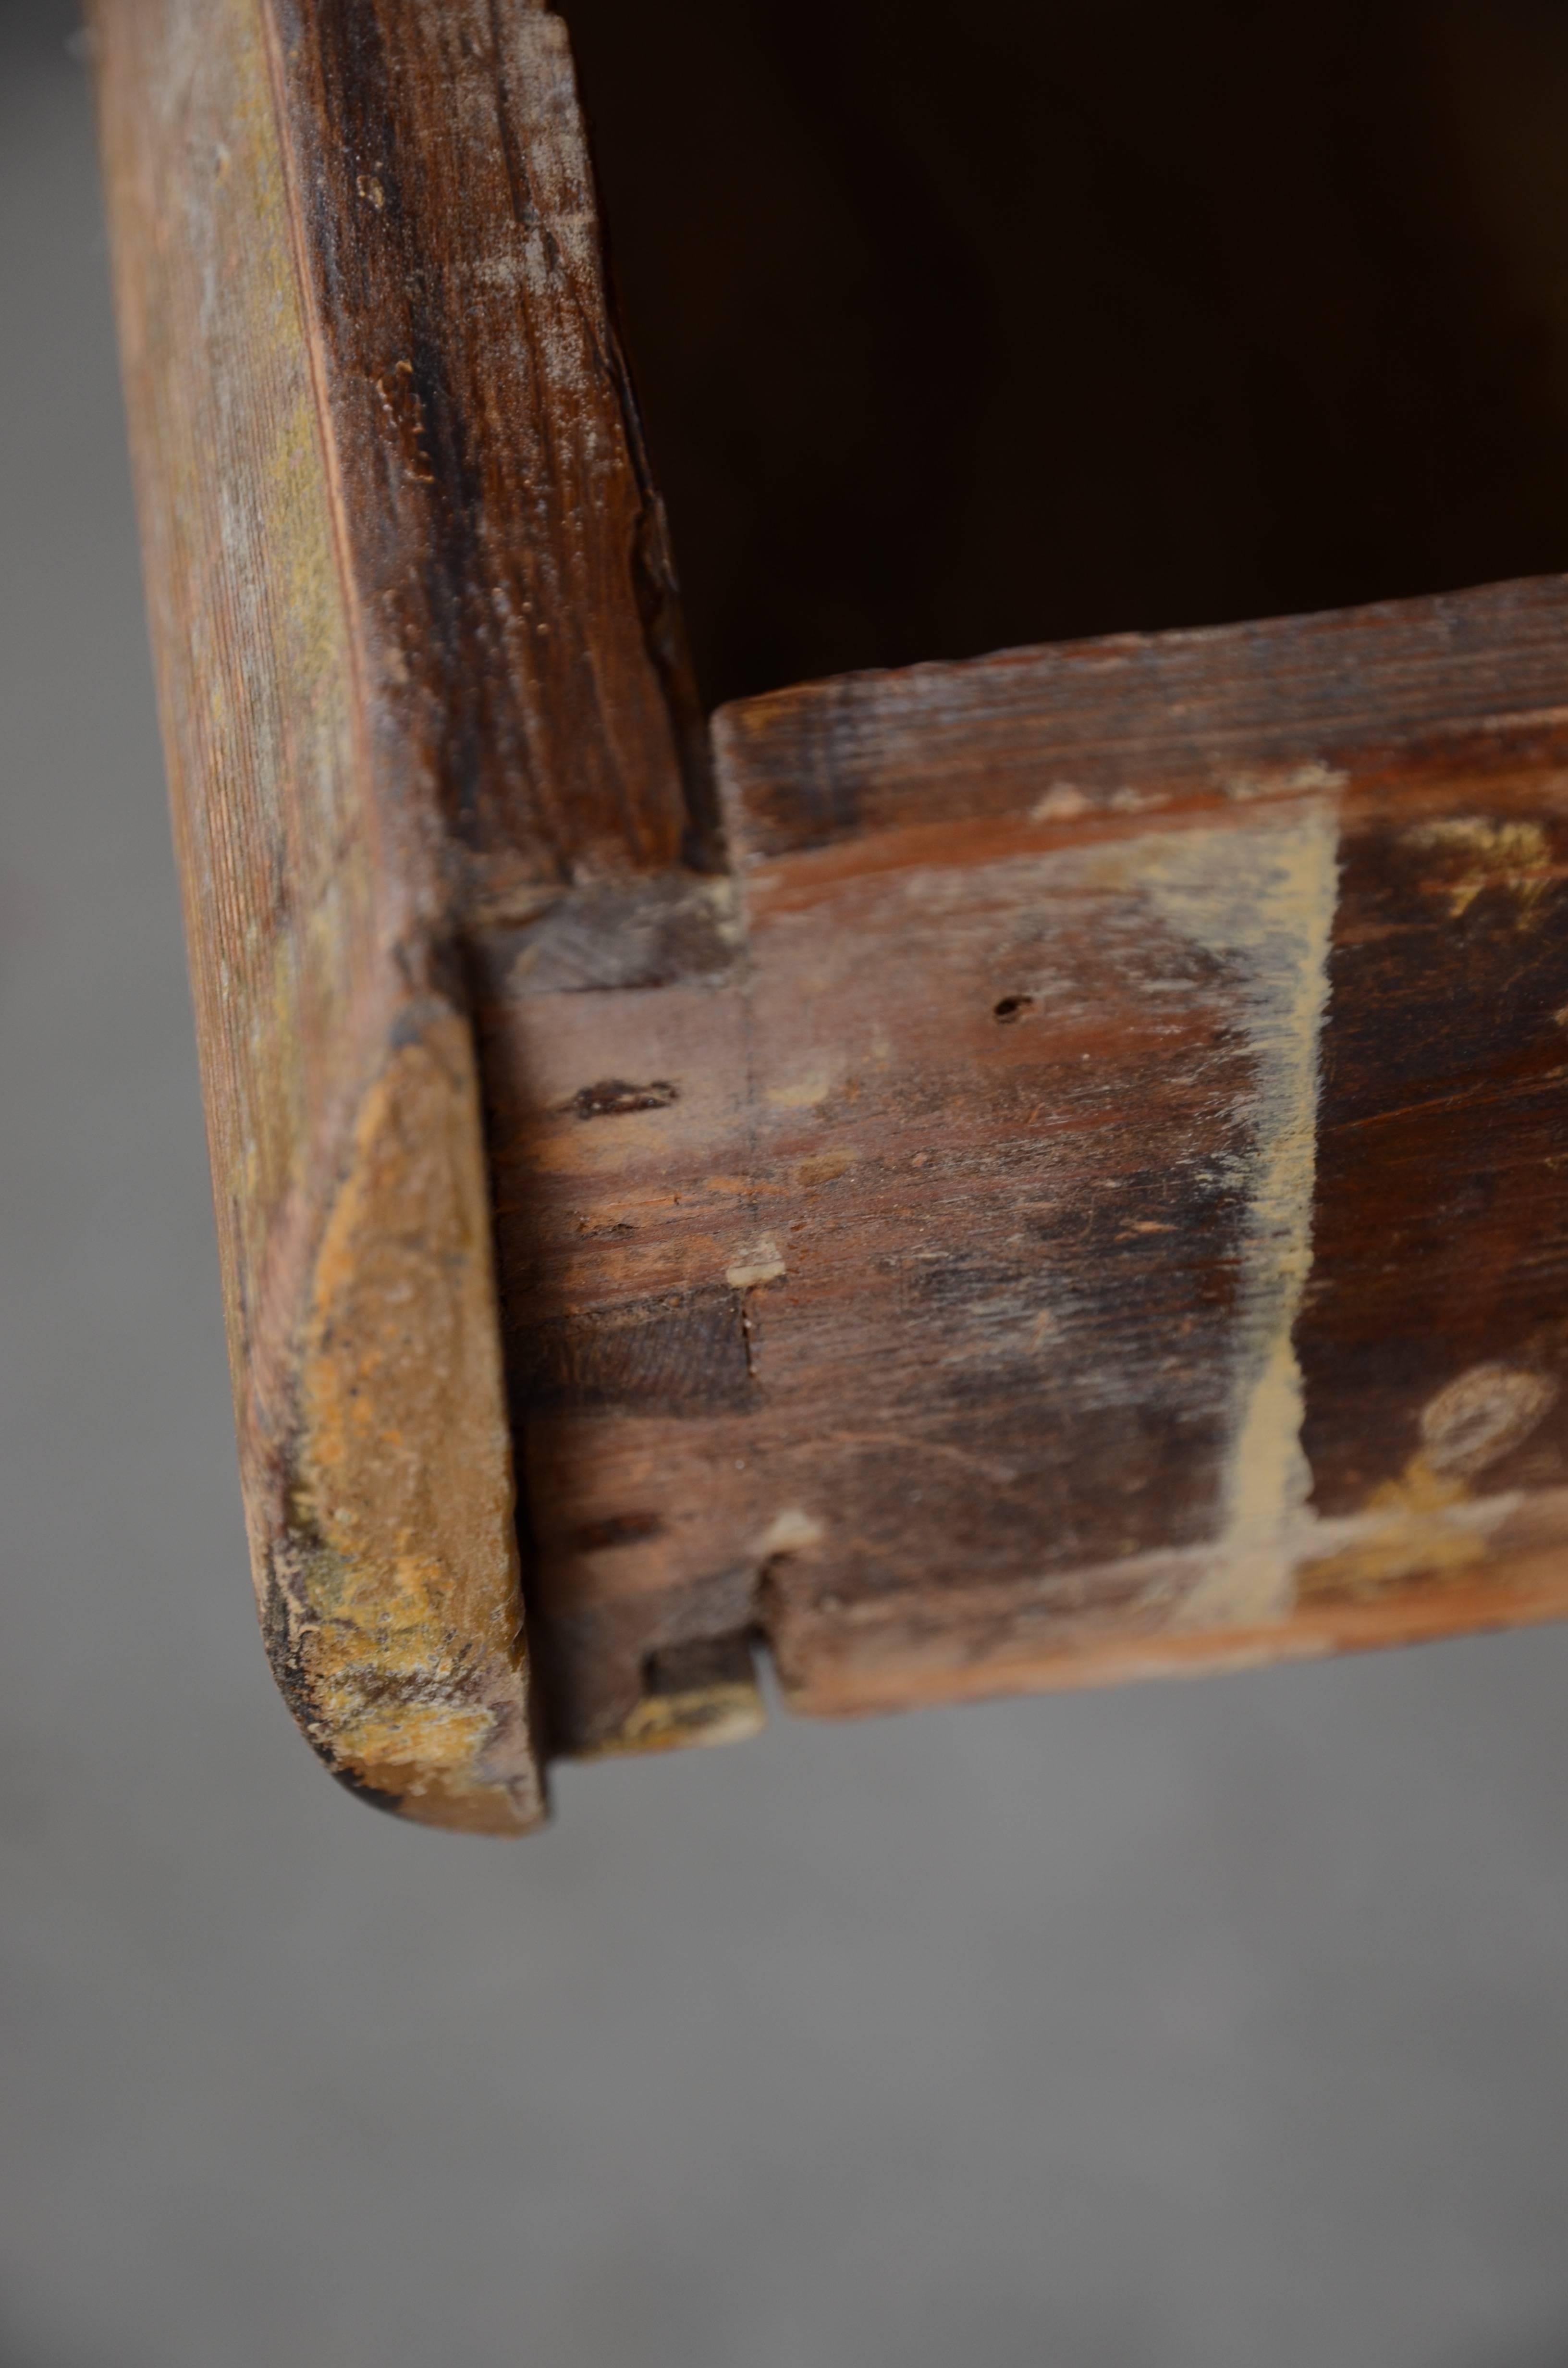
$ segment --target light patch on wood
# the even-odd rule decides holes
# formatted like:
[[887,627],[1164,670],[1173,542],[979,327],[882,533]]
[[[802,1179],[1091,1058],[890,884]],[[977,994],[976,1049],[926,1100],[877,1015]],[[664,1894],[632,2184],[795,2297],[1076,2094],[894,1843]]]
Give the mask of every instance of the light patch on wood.
[[1348,787],[1348,776],[1343,769],[1320,759],[1312,759],[1292,766],[1267,768],[1227,776],[1223,785],[1226,796],[1241,803],[1265,797],[1327,792],[1336,794]]
[[[1552,1375],[1494,1362],[1471,1367],[1437,1393],[1421,1413],[1419,1447],[1397,1477],[1373,1489],[1363,1513],[1343,1522],[1315,1524],[1318,1553],[1300,1569],[1300,1594],[1302,1603],[1375,1600],[1390,1588],[1412,1578],[1456,1577],[1488,1558],[1493,1532],[1520,1506],[1518,1495],[1504,1491],[1478,1500],[1471,1485],[1485,1469],[1528,1440],[1556,1401],[1560,1386]],[[1344,1539],[1332,1553],[1322,1549],[1334,1537]]]
[[796,1172],[796,1180],[802,1188],[812,1189],[841,1178],[858,1164],[859,1153],[847,1146],[840,1146],[814,1156],[801,1163]]
[[1088,811],[1092,803],[1083,791],[1070,782],[1054,782],[1029,808],[1030,819],[1037,822],[1070,821]]
[[772,1107],[781,1110],[814,1108],[829,1099],[839,1084],[843,1074],[843,1064],[835,1060],[818,1060],[765,1091],[765,1100]]
[[1484,890],[1504,888],[1517,899],[1519,927],[1527,929],[1534,924],[1540,899],[1554,882],[1547,834],[1540,822],[1525,819],[1494,820],[1474,816],[1445,818],[1418,824],[1405,834],[1410,844],[1449,858],[1449,874],[1442,883],[1447,891],[1450,918],[1460,919]]
[[756,1551],[759,1559],[765,1560],[775,1555],[807,1552],[822,1543],[825,1534],[822,1522],[804,1508],[790,1507],[783,1509],[773,1518],[758,1540]]
[[1420,1426],[1425,1459],[1437,1472],[1467,1475],[1481,1471],[1528,1438],[1560,1395],[1556,1376],[1496,1362],[1472,1367],[1441,1390],[1423,1410]]
[[683,1121],[682,1112],[660,1110],[621,1113],[589,1126],[558,1123],[551,1132],[541,1122],[529,1144],[530,1164],[542,1174],[582,1175],[595,1179],[637,1169],[679,1136]]
[[786,1261],[778,1243],[771,1235],[765,1235],[740,1248],[725,1269],[725,1281],[732,1289],[745,1290],[782,1279],[788,1273]]
[[1351,1542],[1299,1564],[1297,1596],[1302,1605],[1375,1600],[1391,1586],[1419,1577],[1454,1576],[1484,1559],[1488,1551],[1487,1529],[1512,1508],[1516,1499],[1500,1500],[1497,1511],[1483,1521],[1455,1517],[1471,1500],[1465,1481],[1436,1470],[1426,1456],[1414,1455],[1397,1479],[1381,1484],[1371,1494],[1365,1513],[1342,1524],[1323,1523],[1319,1534],[1324,1543],[1337,1531],[1350,1531]]
[[1241,965],[1235,1005],[1253,1054],[1246,1220],[1223,1531],[1209,1570],[1186,1603],[1181,1617],[1193,1624],[1246,1623],[1284,1616],[1293,1600],[1291,1531],[1310,1496],[1311,1473],[1301,1444],[1303,1387],[1292,1334],[1311,1266],[1320,1037],[1327,996],[1329,941],[1337,891],[1337,821],[1332,806],[1316,807],[1240,831],[1160,836],[1134,850],[1134,870],[1163,919],[1209,953]]
[[536,1824],[544,1807],[526,1722],[527,1680],[513,1520],[513,1482],[494,1312],[489,1224],[471,1039],[455,1013],[435,1010],[392,1053],[360,1110],[349,1167],[333,1206],[317,1259],[301,1369],[301,1425],[291,1528],[278,1556],[288,1613],[290,1676],[312,1739],[335,1769],[417,1821],[504,1833]]
[[588,1750],[572,1754],[582,1761],[743,1741],[760,1734],[766,1724],[766,1708],[757,1686],[736,1681],[696,1688],[675,1693],[648,1695],[640,1700],[620,1728]]

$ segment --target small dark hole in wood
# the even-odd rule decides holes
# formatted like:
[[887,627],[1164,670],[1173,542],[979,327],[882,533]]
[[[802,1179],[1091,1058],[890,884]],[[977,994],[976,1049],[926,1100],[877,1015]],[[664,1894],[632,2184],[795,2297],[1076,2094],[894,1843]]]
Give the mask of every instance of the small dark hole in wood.
[[1034,998],[1027,995],[1014,995],[1002,997],[994,1007],[994,1017],[1000,1022],[1012,1022],[1019,1019],[1022,1014],[1033,1007]]
[[647,1541],[662,1535],[665,1527],[662,1516],[649,1510],[611,1515],[600,1520],[581,1525],[569,1532],[567,1543],[574,1553],[600,1552]]
[[580,1088],[566,1106],[580,1119],[585,1120],[634,1113],[666,1108],[678,1099],[678,1087],[669,1080],[654,1080],[643,1086],[618,1079],[607,1079]]

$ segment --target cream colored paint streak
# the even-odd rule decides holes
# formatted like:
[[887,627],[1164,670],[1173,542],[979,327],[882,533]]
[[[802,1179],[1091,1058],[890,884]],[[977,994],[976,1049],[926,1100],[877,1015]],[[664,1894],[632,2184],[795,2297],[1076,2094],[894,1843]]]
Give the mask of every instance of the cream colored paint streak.
[[1321,1029],[1327,997],[1327,963],[1337,887],[1335,813],[1327,803],[1244,830],[1152,837],[1137,850],[1136,875],[1165,922],[1208,952],[1245,964],[1238,1010],[1255,1057],[1245,1228],[1231,1448],[1224,1486],[1224,1527],[1215,1557],[1185,1605],[1183,1620],[1197,1624],[1248,1623],[1286,1614],[1294,1600],[1292,1537],[1306,1508],[1312,1477],[1301,1443],[1303,1388],[1292,1335],[1311,1267]]

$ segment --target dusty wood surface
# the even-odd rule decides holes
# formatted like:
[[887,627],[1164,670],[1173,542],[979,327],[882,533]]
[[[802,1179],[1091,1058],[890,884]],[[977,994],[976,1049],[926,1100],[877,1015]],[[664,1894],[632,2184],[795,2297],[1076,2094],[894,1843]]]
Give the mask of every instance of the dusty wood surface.
[[106,176],[152,616],[203,1064],[245,1495],[264,1622],[279,1680],[312,1744],[345,1782],[412,1817],[479,1828],[526,1827],[543,1808],[523,1627],[466,947],[474,927],[550,914],[570,937],[576,898],[616,899],[616,876],[710,860],[711,800],[657,508],[603,291],[591,186],[562,22],[517,0],[106,0],[95,17]]
[[716,747],[748,933],[742,980],[699,962],[638,991],[549,992],[495,942],[486,1004],[500,1232],[538,1575],[535,1626],[554,1676],[558,1744],[602,1748],[653,1719],[706,1655],[765,1635],[792,1704],[822,1713],[1316,1653],[1568,1611],[1568,587],[1555,579],[1338,616],[1033,652],[802,687],[721,712]]

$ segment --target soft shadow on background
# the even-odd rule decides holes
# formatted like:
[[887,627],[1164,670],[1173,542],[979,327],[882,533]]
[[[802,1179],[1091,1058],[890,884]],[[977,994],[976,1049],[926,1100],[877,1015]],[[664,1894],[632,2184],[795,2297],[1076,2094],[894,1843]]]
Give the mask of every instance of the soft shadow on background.
[[430,1836],[377,1818],[323,1779],[274,1695],[254,1628],[234,1474],[199,1109],[138,584],[85,85],[63,7],[0,10],[0,1259],[2,1691],[0,2363],[6,2368],[1559,2368],[1568,2351],[1568,1634],[1556,1630],[1250,1678],[982,1707],[838,1730],[778,1724],[759,1745],[562,1775],[555,1829],[516,1848]]

